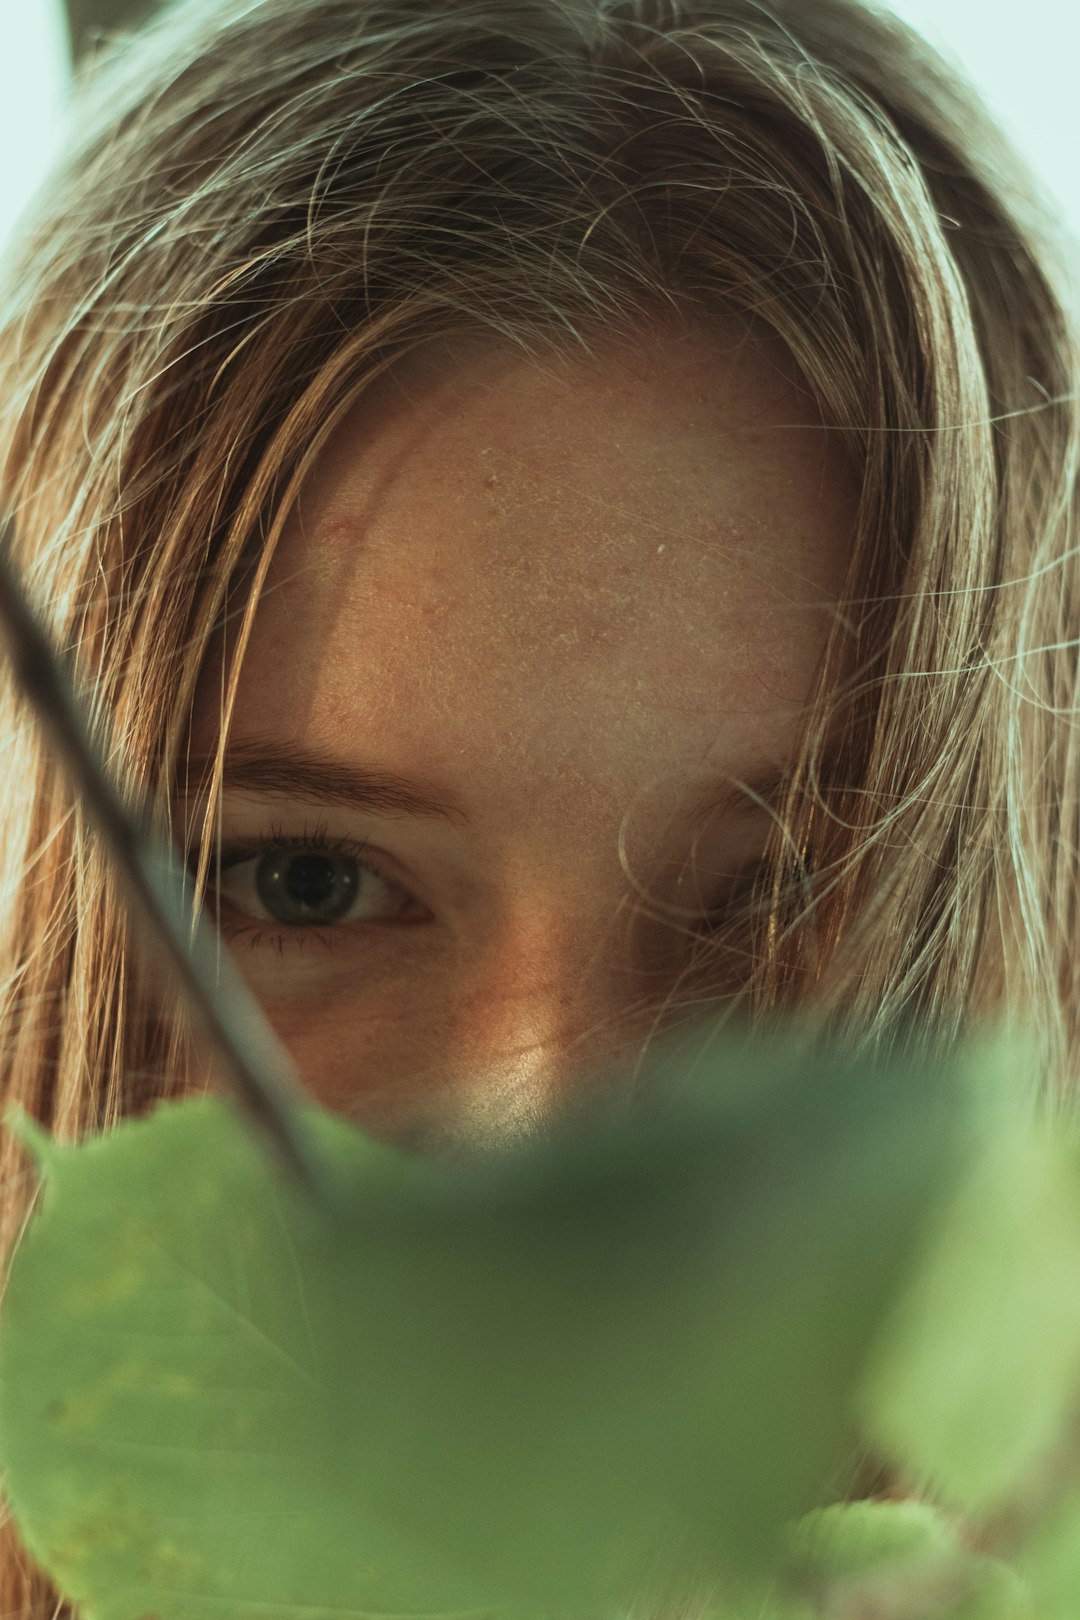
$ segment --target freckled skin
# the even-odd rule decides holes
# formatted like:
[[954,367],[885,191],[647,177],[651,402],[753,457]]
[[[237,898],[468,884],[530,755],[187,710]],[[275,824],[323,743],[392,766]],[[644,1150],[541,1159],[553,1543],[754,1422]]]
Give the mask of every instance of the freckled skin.
[[[765,812],[723,816],[695,834],[687,819],[710,773],[746,776],[793,754],[846,564],[858,488],[835,434],[826,431],[777,344],[716,328],[681,328],[579,357],[538,362],[479,341],[415,355],[361,398],[322,452],[280,539],[241,678],[231,736],[280,739],[447,787],[465,804],[470,824],[366,818],[343,810],[226,797],[224,840],[324,820],[330,835],[370,839],[373,860],[427,912],[427,922],[370,926],[333,949],[234,949],[313,1094],[379,1132],[515,1132],[539,1122],[599,1062],[632,1054],[687,957],[687,942],[654,908],[683,906],[687,923],[765,844]],[[191,733],[197,749],[213,743],[218,723],[216,669],[200,689]],[[644,888],[655,904],[635,917],[634,894]]]

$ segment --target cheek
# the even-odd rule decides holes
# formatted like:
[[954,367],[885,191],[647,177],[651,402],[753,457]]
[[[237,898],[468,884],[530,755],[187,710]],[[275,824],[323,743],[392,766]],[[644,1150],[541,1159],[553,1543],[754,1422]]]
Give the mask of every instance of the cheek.
[[[399,1124],[424,1097],[438,1090],[438,1065],[431,1032],[437,1027],[437,991],[429,976],[424,979],[421,1008],[412,992],[400,984],[380,986],[367,980],[361,986],[353,979],[304,991],[302,974],[292,980],[293,994],[268,996],[263,1005],[272,1028],[288,1052],[302,1084],[321,1105],[354,1116],[363,1123]],[[257,996],[260,988],[253,974],[248,980]]]

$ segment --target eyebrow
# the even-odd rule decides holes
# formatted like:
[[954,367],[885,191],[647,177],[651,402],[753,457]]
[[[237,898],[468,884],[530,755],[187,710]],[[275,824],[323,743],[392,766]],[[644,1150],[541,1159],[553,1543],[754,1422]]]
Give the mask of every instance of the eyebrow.
[[[468,815],[452,794],[381,769],[346,763],[292,744],[267,744],[254,740],[230,745],[223,761],[222,791],[281,797],[363,811],[385,817],[441,818],[469,823]],[[216,761],[216,753],[188,756],[188,775],[206,786]]]
[[[222,791],[327,804],[384,817],[440,819],[471,825],[471,819],[458,800],[448,791],[382,769],[344,762],[291,743],[269,743],[254,739],[229,745],[223,761]],[[751,813],[763,804],[775,809],[789,780],[789,771],[772,767],[737,778],[718,775],[699,785],[699,795],[689,810],[689,825],[697,828],[712,817]],[[201,789],[179,794],[185,799],[204,791],[216,761],[215,752],[188,756],[188,777],[204,785]]]

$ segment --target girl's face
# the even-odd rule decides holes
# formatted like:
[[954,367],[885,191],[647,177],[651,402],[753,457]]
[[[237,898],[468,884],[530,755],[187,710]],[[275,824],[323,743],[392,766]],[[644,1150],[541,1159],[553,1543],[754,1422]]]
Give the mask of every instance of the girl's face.
[[[674,990],[684,1006],[731,990],[721,970],[684,976],[700,934],[745,892],[770,832],[769,800],[807,725],[806,704],[846,564],[858,488],[841,446],[797,387],[778,347],[710,326],[607,347],[594,364],[578,358],[538,363],[479,342],[426,350],[377,382],[337,429],[310,474],[274,558],[241,675],[226,764],[216,915],[234,954],[314,1097],[375,1133],[430,1150],[533,1130],[606,1065],[631,1061]],[[193,714],[191,782],[217,743],[221,669],[208,667]],[[754,785],[765,806],[730,790],[737,779]]]

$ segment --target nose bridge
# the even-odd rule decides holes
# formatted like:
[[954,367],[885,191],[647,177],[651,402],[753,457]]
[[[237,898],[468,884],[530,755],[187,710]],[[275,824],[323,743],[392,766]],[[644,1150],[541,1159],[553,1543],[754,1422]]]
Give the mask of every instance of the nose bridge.
[[578,1094],[631,1077],[644,1043],[665,1024],[664,1003],[675,982],[677,971],[647,973],[632,959],[622,918],[612,918],[607,927],[586,927],[581,918],[567,916],[560,919],[533,917],[529,926],[492,944],[470,974],[468,988],[456,1010],[451,1040],[456,1077],[455,1112],[460,1106],[462,1126],[476,1136],[527,1133],[551,1118]]

